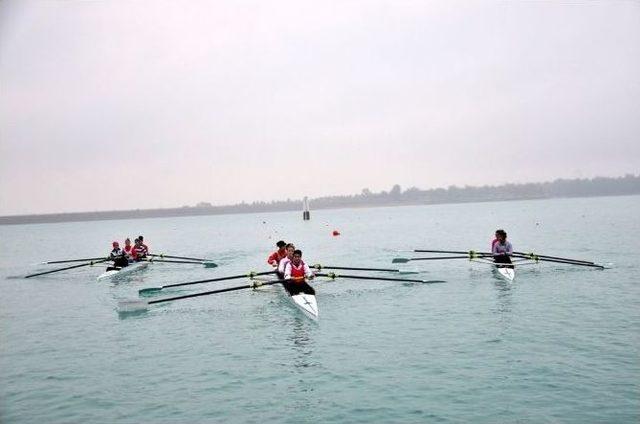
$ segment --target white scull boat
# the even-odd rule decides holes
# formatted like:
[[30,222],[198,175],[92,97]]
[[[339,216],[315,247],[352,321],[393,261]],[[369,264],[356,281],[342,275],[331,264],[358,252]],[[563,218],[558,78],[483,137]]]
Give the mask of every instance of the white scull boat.
[[[134,262],[125,267],[108,270],[97,277],[97,281],[109,279],[119,278],[137,271],[138,270],[146,268],[149,264],[149,262],[145,261],[139,262]],[[114,266],[109,268],[115,268]]]
[[316,297],[315,295],[302,293],[295,295],[291,295],[285,290],[284,290],[286,294],[294,305],[300,310],[308,317],[314,320],[317,320],[319,316],[319,312]]
[[[293,296],[286,290],[282,284],[278,284],[281,288],[281,292],[289,299],[292,305],[293,305],[301,311],[308,317],[314,320],[317,320],[319,316],[319,311],[316,296],[312,294],[301,293]],[[269,279],[253,278],[252,281],[273,281]]]
[[515,268],[513,267],[509,267],[497,265],[496,264],[494,269],[495,269],[498,276],[510,282],[514,280],[515,276]]

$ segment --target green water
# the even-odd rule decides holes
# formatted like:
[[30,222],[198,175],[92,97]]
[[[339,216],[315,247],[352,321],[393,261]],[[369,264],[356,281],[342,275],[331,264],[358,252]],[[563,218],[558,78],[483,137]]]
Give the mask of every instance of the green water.
[[[640,196],[386,208],[312,211],[312,221],[303,223],[300,213],[285,213],[92,222],[0,227],[0,287],[0,423],[52,423],[321,422],[325,423],[412,422],[627,423],[640,421],[640,310],[638,253],[640,234]],[[485,267],[464,260],[415,263],[419,278],[447,280],[445,284],[424,285],[342,279],[315,283],[321,319],[314,323],[292,307],[278,288],[243,291],[160,304],[139,315],[122,315],[115,310],[119,300],[135,298],[140,288],[267,269],[265,260],[278,238],[295,241],[308,262],[329,265],[389,267],[398,250],[425,248],[486,251],[496,227],[505,227],[516,249],[610,263],[613,268],[601,271],[552,263],[520,269],[513,284],[500,280]],[[214,258],[221,266],[211,269],[159,263],[121,280],[96,283],[102,268],[86,268],[27,280],[6,278],[47,268],[33,264],[42,260],[104,255],[112,240],[142,234],[154,252]],[[245,283],[244,279],[164,293],[183,294]],[[334,228],[342,234],[332,238]]]

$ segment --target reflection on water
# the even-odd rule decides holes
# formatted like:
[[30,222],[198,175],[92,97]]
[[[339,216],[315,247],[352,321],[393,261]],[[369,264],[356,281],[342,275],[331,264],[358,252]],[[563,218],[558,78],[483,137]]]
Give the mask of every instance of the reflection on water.
[[314,323],[310,322],[308,318],[299,316],[296,316],[292,323],[292,336],[288,339],[293,342],[292,346],[294,354],[294,367],[309,367],[318,365],[312,359],[314,343],[311,332]]
[[498,273],[496,272],[494,284],[497,296],[495,312],[498,316],[499,328],[499,334],[498,338],[501,340],[506,336],[510,329],[512,321],[513,294],[515,289],[514,282],[510,282],[500,278]]

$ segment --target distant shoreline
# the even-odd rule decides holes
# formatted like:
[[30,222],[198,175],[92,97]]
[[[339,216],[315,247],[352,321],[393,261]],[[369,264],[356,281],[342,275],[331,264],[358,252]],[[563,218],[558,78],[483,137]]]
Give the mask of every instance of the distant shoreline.
[[[411,206],[484,202],[526,200],[535,200],[559,198],[599,197],[633,195],[640,194],[640,175],[627,175],[619,178],[599,177],[591,179],[556,180],[552,182],[519,184],[508,184],[497,186],[469,187],[455,187],[421,190],[414,187],[403,191],[397,184],[388,192],[374,193],[365,188],[361,194],[348,196],[331,196],[311,199],[311,210],[350,208]],[[207,203],[177,208],[86,212],[0,216],[0,225],[15,225],[88,221],[195,216],[302,211],[302,199],[282,201],[244,203],[217,207]]]

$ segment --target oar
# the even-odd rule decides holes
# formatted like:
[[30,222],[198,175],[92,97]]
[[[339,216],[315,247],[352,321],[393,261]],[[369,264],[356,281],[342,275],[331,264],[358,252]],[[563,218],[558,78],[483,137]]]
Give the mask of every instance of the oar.
[[256,280],[252,280],[250,284],[246,285],[226,288],[210,291],[165,298],[150,300],[136,300],[122,301],[118,303],[118,308],[120,312],[133,312],[146,310],[149,305],[166,302],[183,299],[209,295],[245,289],[258,288],[256,287],[271,285],[284,282],[290,280],[273,280],[264,282]]
[[204,265],[205,268],[214,268],[218,266],[217,264],[213,262],[201,261],[197,261],[183,260],[179,261],[175,260],[159,259],[151,258],[147,261],[152,262],[172,263],[185,264],[195,264]]
[[340,275],[333,273],[319,273],[315,276],[325,277],[329,277],[330,279],[341,278],[359,279],[366,280],[372,280],[393,281],[400,282],[423,283],[429,283],[427,284],[436,283],[445,283],[445,280],[425,280],[409,279],[405,279],[382,277],[375,277],[356,275]]
[[[529,259],[536,261],[541,261],[548,262],[565,264],[570,265],[583,266],[592,267],[600,269],[605,269],[605,266],[593,263],[588,263],[580,262],[565,260],[552,259],[540,257],[538,255],[537,259],[527,257]],[[520,257],[524,257],[526,256],[517,256]]]
[[97,257],[95,258],[90,258],[76,259],[60,260],[43,262],[40,264],[56,264],[65,263],[78,262],[95,261],[103,259],[107,259],[108,260],[110,258],[101,257]]
[[434,260],[458,259],[470,259],[488,256],[487,254],[478,254],[463,256],[448,256],[434,257],[412,258],[394,258],[391,263],[406,263],[410,261]]
[[255,276],[274,274],[277,271],[268,271],[259,273],[251,272],[244,274],[235,275],[233,276],[216,278],[212,279],[200,280],[189,282],[166,285],[159,287],[146,288],[139,290],[139,295],[148,295],[162,290],[166,288],[178,287],[190,285],[206,283],[223,281],[242,278],[251,278]]
[[434,253],[455,254],[480,255],[492,255],[492,253],[490,252],[479,252],[471,250],[469,251],[456,251],[436,250],[432,250],[416,249],[412,251],[418,253]]
[[529,259],[535,260],[537,258],[543,258],[561,260],[581,263],[595,265],[595,263],[591,261],[587,261],[575,259],[567,258],[552,256],[537,254],[533,253],[513,252],[516,255],[520,255]]
[[177,259],[190,260],[204,262],[212,262],[212,260],[208,259],[199,258],[187,257],[177,256],[162,254],[150,254],[147,256],[151,256],[163,258]]
[[49,274],[62,271],[88,266],[94,265],[96,264],[105,262],[109,260],[109,258],[103,258],[100,260],[96,261],[92,261],[88,263],[62,268],[57,269],[44,272],[37,273],[28,275],[23,278],[29,278],[42,275]]
[[369,271],[394,272],[402,272],[398,269],[373,268],[351,267],[330,266],[318,264],[316,264],[309,267],[318,270],[326,269],[345,270]]

